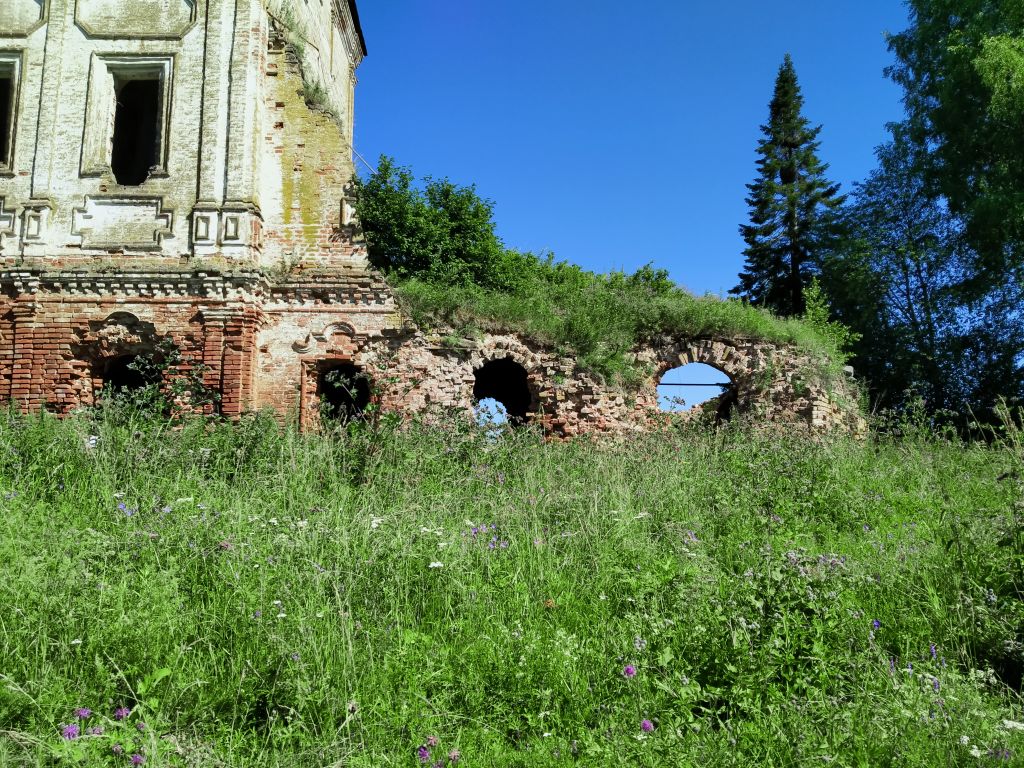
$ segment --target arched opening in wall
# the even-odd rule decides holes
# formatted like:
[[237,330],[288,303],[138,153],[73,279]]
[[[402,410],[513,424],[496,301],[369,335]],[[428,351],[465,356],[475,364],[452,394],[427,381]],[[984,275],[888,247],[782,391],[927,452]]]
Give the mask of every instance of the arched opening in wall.
[[114,115],[114,125],[111,146],[111,169],[118,184],[129,186],[140,186],[148,177],[152,168],[158,164],[160,138],[159,127],[161,84],[158,76],[127,75],[123,77],[115,74],[116,105]]
[[533,402],[526,369],[510,357],[489,361],[474,371],[474,379],[473,397],[478,423],[482,415],[490,419],[489,414],[493,414],[493,418],[485,424],[498,425],[506,421],[514,427],[527,423]]
[[351,363],[325,363],[320,366],[317,379],[317,395],[320,406],[321,417],[326,420],[347,423],[362,416],[370,403],[371,391],[369,378],[359,367]]
[[665,412],[686,412],[696,410],[714,413],[718,419],[728,419],[736,400],[734,383],[729,376],[717,368],[703,363],[691,363],[668,370],[664,373],[657,388],[659,409]]
[[139,370],[137,355],[128,354],[109,359],[102,363],[99,377],[102,382],[103,390],[117,396],[129,395],[139,391],[151,384],[159,383],[159,379],[152,376],[148,376]]

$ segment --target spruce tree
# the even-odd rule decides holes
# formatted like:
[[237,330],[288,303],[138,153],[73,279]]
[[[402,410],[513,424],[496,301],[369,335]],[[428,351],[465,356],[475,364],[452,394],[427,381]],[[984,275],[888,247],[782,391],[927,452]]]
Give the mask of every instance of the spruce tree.
[[790,54],[786,54],[777,76],[767,124],[760,127],[764,135],[758,145],[758,176],[749,189],[750,223],[739,227],[747,247],[743,251],[746,261],[738,286],[730,290],[755,305],[765,306],[784,316],[803,314],[804,308],[803,290],[819,268],[822,248],[828,238],[834,211],[844,200],[838,193],[839,185],[829,183],[824,174],[828,167],[817,158],[819,126],[813,128],[801,113],[803,100]]

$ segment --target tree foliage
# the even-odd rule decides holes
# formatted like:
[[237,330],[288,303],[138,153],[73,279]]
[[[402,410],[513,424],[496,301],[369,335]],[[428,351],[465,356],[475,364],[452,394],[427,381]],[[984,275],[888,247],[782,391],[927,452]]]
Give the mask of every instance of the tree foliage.
[[886,71],[904,90],[905,128],[911,141],[922,149],[920,170],[935,194],[944,197],[952,213],[963,218],[966,236],[976,255],[977,264],[965,285],[975,297],[986,294],[999,273],[1024,268],[1024,4],[1017,0],[908,0],[911,22],[909,29],[890,38],[889,44],[898,61]]
[[889,407],[898,405],[909,390],[922,397],[931,410],[958,408],[967,401],[969,385],[963,379],[963,350],[964,316],[955,289],[962,273],[963,252],[958,230],[942,206],[929,194],[918,171],[915,148],[898,132],[892,141],[877,149],[879,165],[864,182],[856,184],[851,200],[843,212],[842,227],[844,237],[823,261],[823,281],[839,319],[859,331],[862,338],[853,345],[855,367],[870,380],[876,404]]
[[739,274],[740,283],[730,291],[757,305],[767,307],[785,316],[800,315],[804,310],[804,290],[819,270],[821,250],[831,237],[832,212],[842,203],[838,185],[830,183],[824,175],[828,167],[817,158],[819,126],[814,128],[802,114],[803,99],[791,58],[787,54],[778,72],[767,123],[761,127],[763,136],[758,145],[757,179],[748,185],[749,195],[746,200],[750,208],[750,223],[739,227],[746,244],[744,270]]
[[425,178],[422,187],[418,186],[410,169],[396,165],[392,158],[382,156],[374,173],[364,181],[357,180],[357,212],[367,241],[371,265],[387,273],[402,278],[416,275],[429,281],[461,285],[474,284],[491,288],[512,288],[538,261],[534,256],[506,248],[495,232],[492,202],[480,197],[474,186],[459,186],[446,179]]

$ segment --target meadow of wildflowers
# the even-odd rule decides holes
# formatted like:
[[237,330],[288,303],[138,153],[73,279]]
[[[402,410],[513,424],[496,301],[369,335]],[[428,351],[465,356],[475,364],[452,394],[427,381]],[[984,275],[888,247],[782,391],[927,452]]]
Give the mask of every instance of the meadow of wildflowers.
[[325,435],[300,435],[255,416],[235,425],[134,421],[86,414],[66,421],[0,414],[0,766],[492,766],[1007,765],[1024,763],[1024,711],[1019,693],[1024,672],[1024,449],[1013,429],[990,445],[966,445],[920,436],[855,443],[766,436],[738,426],[713,432],[692,429],[602,443],[544,444],[527,431],[496,438],[482,429],[358,428]]

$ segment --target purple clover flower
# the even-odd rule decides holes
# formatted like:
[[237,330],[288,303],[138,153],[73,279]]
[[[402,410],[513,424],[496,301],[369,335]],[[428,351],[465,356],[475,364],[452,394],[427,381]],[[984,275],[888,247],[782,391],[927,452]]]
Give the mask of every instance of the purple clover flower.
[[122,705],[114,710],[114,719],[118,721],[124,720],[126,718],[130,715],[131,709]]
[[75,708],[74,713],[77,719],[83,720],[89,718],[92,714],[92,710],[86,707]]
[[124,754],[124,747],[119,743],[115,743],[111,749],[112,753],[119,756]]
[[80,734],[80,729],[78,725],[74,723],[62,726],[62,738],[70,741],[78,738]]
[[138,731],[143,732],[145,731],[147,726],[146,725],[143,721],[140,721],[136,723],[136,727]]
[[417,750],[417,756],[418,760],[422,763],[428,763],[430,760],[430,752],[426,745],[421,745]]
[[145,757],[139,753],[131,754],[130,761],[131,765],[141,765],[145,763]]
[[86,734],[94,736],[101,736],[104,732],[104,728],[101,726],[95,726],[87,729]]
[[461,752],[457,749],[452,749],[448,755],[449,762],[453,764],[458,762],[461,758]]
[[623,676],[629,679],[633,678],[637,674],[637,670],[635,666],[631,664],[626,665],[622,672]]
[[875,618],[872,622],[872,628],[876,630],[880,629],[881,625],[881,624],[880,620],[876,619]]
[[427,737],[426,744],[429,747],[436,747],[439,743],[439,739],[435,736],[432,735]]
[[655,727],[652,721],[646,718],[642,720],[640,725],[642,732],[649,733],[653,731]]

